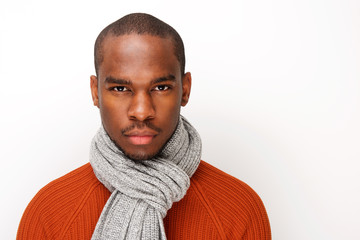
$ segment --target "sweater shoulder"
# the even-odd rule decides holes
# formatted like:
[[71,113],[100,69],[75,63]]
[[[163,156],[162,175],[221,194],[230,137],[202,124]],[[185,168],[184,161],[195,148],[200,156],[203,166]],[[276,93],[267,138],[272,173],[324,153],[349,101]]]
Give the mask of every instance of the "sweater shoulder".
[[214,198],[218,198],[222,200],[226,200],[226,203],[230,204],[234,201],[245,201],[242,203],[247,204],[252,203],[252,201],[261,201],[260,197],[257,194],[249,185],[242,181],[226,173],[219,169],[202,160],[192,180],[196,181],[203,191],[205,191],[209,197]]
[[240,237],[246,239],[247,234],[252,234],[251,232],[256,231],[256,239],[270,239],[270,226],[269,221],[265,207],[259,195],[248,185],[244,182],[234,177],[203,161],[201,161],[199,167],[193,177],[192,180],[199,193],[207,203],[222,226],[227,238],[236,239]]
[[93,191],[104,186],[97,180],[94,174],[91,165],[88,163],[51,182],[44,187],[36,194],[27,207],[22,217],[18,230],[17,239],[55,239],[59,237],[66,226],[76,213],[85,201],[84,199],[89,197]]
[[31,202],[38,203],[40,208],[45,208],[49,205],[52,208],[56,208],[58,204],[60,208],[64,206],[61,205],[67,205],[70,203],[74,203],[74,201],[80,198],[93,187],[99,185],[100,183],[95,176],[92,169],[91,165],[88,163],[68,173],[63,176],[52,181],[42,188],[35,196]]

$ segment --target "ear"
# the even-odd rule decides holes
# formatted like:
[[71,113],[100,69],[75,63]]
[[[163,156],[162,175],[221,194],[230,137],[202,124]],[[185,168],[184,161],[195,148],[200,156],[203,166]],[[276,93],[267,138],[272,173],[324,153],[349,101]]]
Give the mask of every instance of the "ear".
[[92,75],[91,74],[90,81],[91,93],[94,106],[100,107],[99,106],[98,89],[98,80],[96,76]]
[[192,73],[188,72],[187,73],[186,72],[182,78],[182,93],[181,106],[186,106],[189,100],[191,89],[191,85],[192,81],[191,74]]

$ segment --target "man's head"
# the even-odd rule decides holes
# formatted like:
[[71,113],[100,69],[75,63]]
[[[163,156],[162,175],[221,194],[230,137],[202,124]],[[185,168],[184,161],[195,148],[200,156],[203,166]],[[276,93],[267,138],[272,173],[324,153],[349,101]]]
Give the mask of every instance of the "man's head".
[[91,88],[94,105],[99,107],[102,121],[104,128],[116,145],[129,157],[136,160],[150,159],[160,152],[162,148],[172,135],[177,125],[180,113],[180,107],[187,104],[191,88],[191,73],[184,73],[185,57],[181,38],[173,28],[152,16],[145,14],[130,14],[109,25],[99,35],[95,44],[95,65],[97,76],[91,76]]

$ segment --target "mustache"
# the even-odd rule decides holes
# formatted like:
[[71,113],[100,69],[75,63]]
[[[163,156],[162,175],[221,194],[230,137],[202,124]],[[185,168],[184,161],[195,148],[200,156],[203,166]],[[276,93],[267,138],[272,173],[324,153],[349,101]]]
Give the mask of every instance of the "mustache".
[[127,132],[132,130],[136,128],[141,129],[146,128],[144,127],[154,130],[159,133],[163,131],[162,130],[151,123],[149,122],[134,122],[133,124],[123,129],[121,129],[121,133],[122,135],[126,135]]

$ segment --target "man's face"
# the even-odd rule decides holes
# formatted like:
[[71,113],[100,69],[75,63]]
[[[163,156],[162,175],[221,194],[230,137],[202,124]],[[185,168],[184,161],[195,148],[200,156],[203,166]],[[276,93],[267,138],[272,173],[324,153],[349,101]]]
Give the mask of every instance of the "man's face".
[[135,160],[150,159],[159,152],[172,135],[177,125],[181,106],[187,105],[191,87],[191,76],[189,72],[184,75],[180,72],[180,65],[174,53],[174,48],[171,39],[147,35],[130,34],[117,37],[109,36],[105,39],[102,45],[103,55],[103,60],[98,70],[98,78],[91,75],[91,88],[94,105],[99,107],[103,125],[106,131],[118,147],[129,157]]

